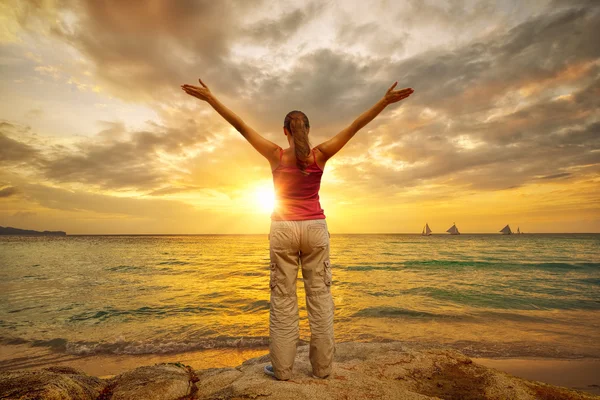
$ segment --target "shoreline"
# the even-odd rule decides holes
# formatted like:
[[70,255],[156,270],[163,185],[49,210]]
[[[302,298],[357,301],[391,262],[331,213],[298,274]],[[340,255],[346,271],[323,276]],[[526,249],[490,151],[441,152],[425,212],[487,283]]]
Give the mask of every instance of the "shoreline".
[[103,379],[107,379],[124,372],[129,371],[141,366],[152,365],[158,363],[179,362],[188,365],[197,370],[232,367],[242,364],[246,360],[268,354],[268,348],[229,348],[207,349],[178,353],[131,355],[132,354],[107,354],[75,355],[56,352],[46,348],[38,348],[23,344],[24,345],[0,345],[0,372],[16,370],[34,370],[54,366],[68,366],[78,368],[87,374]]
[[549,384],[587,392],[588,393],[600,396],[600,358],[561,359],[553,358],[486,358],[470,357],[475,363],[522,378],[533,381],[537,381]]
[[[143,366],[149,366],[161,363],[181,363],[189,366],[198,371],[213,368],[234,368],[253,358],[267,356],[269,352],[267,347],[255,348],[206,349],[189,352],[170,354],[129,355],[125,354],[99,354],[80,356],[55,352],[46,348],[37,348],[23,345],[0,345],[0,372],[23,370],[28,371],[49,367],[75,367],[89,375],[104,379],[108,379]],[[494,358],[486,357],[469,357],[474,363],[524,379],[586,392],[595,395],[600,395],[600,358],[579,358],[575,359],[528,357]]]

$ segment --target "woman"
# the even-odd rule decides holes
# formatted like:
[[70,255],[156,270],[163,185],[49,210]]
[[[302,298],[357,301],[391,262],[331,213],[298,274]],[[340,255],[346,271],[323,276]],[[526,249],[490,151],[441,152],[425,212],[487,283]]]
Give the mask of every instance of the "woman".
[[276,206],[271,216],[270,239],[270,354],[272,365],[265,366],[265,373],[285,381],[291,377],[299,333],[299,325],[296,285],[299,264],[301,264],[306,296],[306,303],[311,335],[309,354],[313,377],[326,378],[331,374],[334,351],[333,317],[334,305],[331,293],[332,276],[329,255],[329,234],[323,210],[320,205],[318,195],[321,179],[326,162],[342,148],[357,132],[380,113],[386,106],[408,97],[414,92],[411,88],[394,91],[396,81],[375,105],[360,116],[349,126],[330,139],[311,149],[309,138],[310,125],[307,116],[300,111],[292,111],[285,116],[283,131],[287,138],[289,146],[286,150],[266,139],[243,122],[239,117],[217,100],[206,85],[199,79],[201,86],[181,85],[184,92],[207,102],[251,143],[253,147],[268,160],[271,166],[276,196]]

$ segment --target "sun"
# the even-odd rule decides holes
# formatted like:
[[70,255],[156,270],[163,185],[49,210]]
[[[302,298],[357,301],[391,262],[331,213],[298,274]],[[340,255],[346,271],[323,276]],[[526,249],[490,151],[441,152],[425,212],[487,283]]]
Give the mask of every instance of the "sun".
[[263,211],[267,213],[272,212],[275,205],[275,197],[273,187],[268,185],[260,185],[255,190],[255,197],[258,208]]

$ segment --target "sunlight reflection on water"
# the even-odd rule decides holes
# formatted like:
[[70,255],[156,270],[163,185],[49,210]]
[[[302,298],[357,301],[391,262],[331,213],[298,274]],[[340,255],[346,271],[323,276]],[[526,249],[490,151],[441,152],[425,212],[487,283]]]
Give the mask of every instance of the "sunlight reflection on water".
[[[204,235],[196,236],[122,236],[0,237],[1,282],[0,333],[3,343],[27,341],[69,352],[155,353],[213,347],[264,346],[268,339],[269,298],[268,283],[269,245],[267,235]],[[481,354],[511,351],[518,355],[546,354],[558,351],[562,354],[600,356],[598,347],[600,327],[600,235],[547,235],[502,236],[498,235],[422,236],[412,235],[331,235],[331,252],[335,309],[335,333],[337,341],[385,339],[440,342]],[[302,340],[310,340],[301,274],[298,285]]]

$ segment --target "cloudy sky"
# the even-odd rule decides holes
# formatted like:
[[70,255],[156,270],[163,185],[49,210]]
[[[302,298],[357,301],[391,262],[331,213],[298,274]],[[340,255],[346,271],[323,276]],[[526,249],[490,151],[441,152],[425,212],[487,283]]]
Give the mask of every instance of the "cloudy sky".
[[462,232],[497,232],[507,223],[526,232],[600,232],[600,40],[600,1],[507,1],[427,0],[333,1],[188,1],[4,0],[0,4],[0,225],[31,229],[63,230],[72,233],[268,233],[272,179],[268,162],[207,104],[180,90],[181,83],[197,85],[200,77],[220,100],[265,137],[283,147],[288,145],[282,130],[284,114],[293,109],[303,110],[310,118],[313,147],[330,138],[379,100],[394,82],[416,90],[410,98],[389,106],[326,164],[320,197],[331,233],[420,232],[426,221],[436,234],[447,230],[454,221]]

